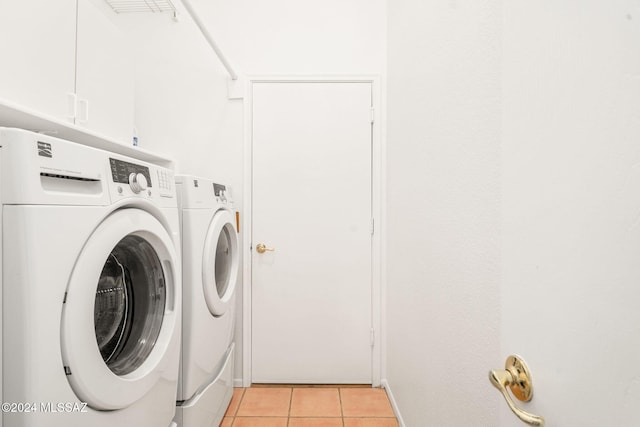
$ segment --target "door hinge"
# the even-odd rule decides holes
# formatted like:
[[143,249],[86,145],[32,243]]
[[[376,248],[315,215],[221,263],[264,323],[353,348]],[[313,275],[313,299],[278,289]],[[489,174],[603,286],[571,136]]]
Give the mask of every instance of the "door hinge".
[[371,347],[374,347],[375,343],[375,331],[372,327],[370,330],[370,343]]
[[370,109],[371,117],[370,119],[372,124],[373,123],[375,122],[375,109],[373,107]]
[[371,218],[370,227],[370,233],[373,237],[375,230],[375,222],[374,218]]

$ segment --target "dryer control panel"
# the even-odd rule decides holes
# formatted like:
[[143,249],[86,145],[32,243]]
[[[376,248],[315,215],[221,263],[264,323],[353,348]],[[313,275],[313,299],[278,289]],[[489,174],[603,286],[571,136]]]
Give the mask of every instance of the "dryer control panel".
[[214,183],[213,184],[214,194],[216,198],[217,201],[222,202],[226,202],[227,199],[226,194],[226,186],[220,184]]
[[216,202],[227,205],[232,208],[233,202],[230,190],[228,186],[220,184],[214,182],[213,185],[214,194]]
[[191,175],[176,175],[175,180],[178,192],[180,205],[184,208],[193,209],[191,208],[214,209],[224,208],[233,209],[233,205],[232,188],[228,185],[219,184],[210,179]]

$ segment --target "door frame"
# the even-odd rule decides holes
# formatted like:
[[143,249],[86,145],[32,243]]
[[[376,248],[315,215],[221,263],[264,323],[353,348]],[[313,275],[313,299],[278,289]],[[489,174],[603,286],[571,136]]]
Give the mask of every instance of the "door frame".
[[243,202],[244,210],[242,244],[243,291],[242,306],[242,387],[251,386],[252,370],[251,360],[252,350],[252,227],[252,188],[253,172],[252,168],[253,142],[252,126],[253,122],[253,85],[259,83],[371,83],[372,95],[372,213],[374,221],[374,232],[372,238],[372,289],[371,325],[374,331],[374,346],[372,352],[372,386],[379,387],[384,374],[386,348],[385,313],[385,283],[386,271],[383,242],[385,241],[386,221],[385,152],[384,126],[385,112],[382,108],[381,76],[377,75],[338,75],[334,76],[247,76],[244,88],[244,171]]

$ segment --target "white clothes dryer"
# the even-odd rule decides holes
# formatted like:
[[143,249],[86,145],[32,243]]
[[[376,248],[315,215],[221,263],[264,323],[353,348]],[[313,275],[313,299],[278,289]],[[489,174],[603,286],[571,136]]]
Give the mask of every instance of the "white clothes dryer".
[[205,178],[183,175],[176,175],[176,185],[180,210],[183,257],[183,332],[181,365],[176,414],[176,422],[183,427],[217,426],[221,422],[233,394],[235,303],[239,264],[239,250],[236,219],[229,188]]
[[179,365],[181,323],[181,270],[179,250],[179,219],[172,171],[148,163],[48,136],[16,129],[0,128],[0,166],[2,194],[3,298],[3,400],[16,406],[3,413],[4,426],[19,427],[161,427],[173,425]]

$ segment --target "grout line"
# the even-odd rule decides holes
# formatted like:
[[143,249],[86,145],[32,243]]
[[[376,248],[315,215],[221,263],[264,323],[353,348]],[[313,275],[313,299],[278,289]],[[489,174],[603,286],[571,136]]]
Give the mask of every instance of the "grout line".
[[[240,389],[243,391],[241,391],[240,396],[237,407],[234,414],[234,417],[238,415],[237,414],[243,401],[246,390],[244,387]],[[234,421],[235,423],[235,420]]]
[[290,396],[288,412],[287,423],[287,427],[289,427],[289,425],[291,417],[291,411],[293,395],[293,388],[290,388]]
[[339,400],[340,410],[341,419],[342,427],[345,427],[345,423],[343,407],[341,391],[341,387],[337,387]]
[[[230,417],[237,417],[237,415],[238,413],[243,400],[246,389],[246,388],[243,387],[239,389],[243,390],[241,391],[237,406],[232,414],[230,414]],[[232,424],[235,423],[235,418]]]
[[341,389],[342,388],[338,387],[339,399],[340,407],[340,411],[342,423],[342,426],[345,427],[344,413],[343,408],[342,396]]

